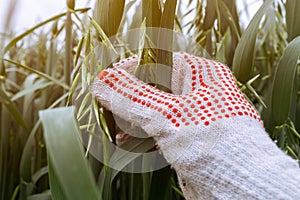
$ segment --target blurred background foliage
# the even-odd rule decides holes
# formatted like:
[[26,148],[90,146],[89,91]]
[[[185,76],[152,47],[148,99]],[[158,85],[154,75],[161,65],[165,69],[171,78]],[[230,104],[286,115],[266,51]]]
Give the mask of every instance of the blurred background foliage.
[[[18,35],[8,32],[2,33],[0,40],[1,53],[0,70],[0,199],[135,199],[184,199],[179,187],[175,173],[169,166],[155,172],[141,173],[120,172],[103,165],[109,162],[122,168],[135,159],[128,154],[121,154],[107,144],[115,141],[118,128],[111,113],[102,108],[90,95],[88,88],[93,78],[103,67],[98,64],[94,49],[102,44],[112,49],[120,49],[121,44],[110,43],[109,37],[118,33],[123,34],[131,28],[159,27],[168,28],[184,34],[206,50],[212,58],[228,65],[233,71],[240,88],[261,114],[267,131],[280,148],[295,159],[299,160],[300,152],[300,91],[299,87],[300,21],[300,2],[296,0],[266,0],[246,28],[244,27],[235,0],[200,0],[178,1],[142,0],[136,1],[114,0],[97,0],[93,8],[77,8],[75,0],[66,0],[66,12],[52,17]],[[172,65],[171,53],[151,48],[143,48],[142,44],[137,52],[125,51],[118,51],[118,60],[138,53],[142,63],[155,62]],[[151,139],[143,140],[134,138],[122,147],[131,151],[148,152],[153,146]],[[100,150],[104,162],[100,162],[90,152],[90,145],[83,147],[81,137],[86,134],[89,145],[92,140],[97,140],[103,143]],[[52,109],[71,105],[76,107]],[[93,14],[87,14],[91,9]],[[166,79],[171,78],[166,74]]]

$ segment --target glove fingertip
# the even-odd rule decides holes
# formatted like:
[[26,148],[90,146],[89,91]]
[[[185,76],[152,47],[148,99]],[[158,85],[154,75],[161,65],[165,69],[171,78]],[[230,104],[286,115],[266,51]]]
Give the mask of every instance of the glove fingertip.
[[[100,78],[100,73],[99,76],[95,78],[92,84],[91,84],[89,89],[93,96],[97,98],[96,99],[108,109],[110,110],[110,105],[109,103],[112,98],[113,94],[113,90],[112,90],[106,85],[107,84],[100,79],[104,79],[103,78],[103,76]],[[105,73],[108,74],[108,72]],[[106,75],[104,74],[103,74],[104,76]]]
[[103,70],[103,72],[102,70],[100,74],[99,72],[98,78],[101,80],[106,76],[107,76],[109,72],[105,70]]

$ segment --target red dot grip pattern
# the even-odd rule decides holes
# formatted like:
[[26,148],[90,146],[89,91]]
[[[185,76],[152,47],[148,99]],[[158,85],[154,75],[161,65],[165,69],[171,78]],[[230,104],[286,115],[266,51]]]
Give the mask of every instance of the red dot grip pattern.
[[[97,77],[109,87],[119,94],[142,106],[147,107],[161,114],[176,127],[188,126],[192,123],[196,125],[202,124],[207,126],[221,119],[239,116],[248,116],[262,123],[260,118],[257,112],[245,98],[236,84],[229,68],[223,64],[203,58],[198,57],[182,52],[177,52],[173,56],[185,61],[186,65],[184,66],[191,75],[191,93],[183,95],[176,95],[164,92],[142,82],[122,69],[114,68],[102,71]],[[118,67],[126,68],[126,62],[130,62],[130,66],[137,57],[133,57],[122,61],[114,65]]]

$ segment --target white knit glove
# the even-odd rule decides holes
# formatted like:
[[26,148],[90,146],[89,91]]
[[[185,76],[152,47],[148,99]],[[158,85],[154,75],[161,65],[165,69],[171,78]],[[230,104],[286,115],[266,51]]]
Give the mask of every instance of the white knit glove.
[[186,53],[174,53],[172,85],[172,94],[164,92],[144,83],[130,74],[137,63],[137,56],[132,57],[115,64],[114,68],[102,71],[91,87],[91,92],[104,106],[120,117],[144,129],[148,134],[156,140],[165,158],[177,172],[182,190],[186,199],[272,199],[296,200],[300,198],[300,170],[296,161],[286,155],[274,144],[265,131],[261,120],[257,112],[244,97],[235,83],[231,71],[225,65],[208,59],[196,57]]

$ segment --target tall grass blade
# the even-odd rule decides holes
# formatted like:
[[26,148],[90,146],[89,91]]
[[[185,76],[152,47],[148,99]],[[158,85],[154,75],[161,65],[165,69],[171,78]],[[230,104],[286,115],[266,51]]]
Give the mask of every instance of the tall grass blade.
[[[79,138],[80,133],[74,115],[74,107],[67,108],[60,108],[49,110],[40,111],[39,114],[44,129],[44,133],[49,159],[53,168],[52,169],[61,184],[61,188],[67,199],[100,199],[100,196],[96,188],[95,180],[84,156],[84,153],[80,137]],[[53,184],[52,187],[58,187]]]
[[38,75],[43,78],[45,78],[45,79],[50,81],[57,85],[61,86],[63,88],[68,90],[69,88],[69,86],[62,82],[56,79],[51,76],[40,71],[34,69],[30,67],[19,63],[12,60],[6,59],[4,59],[0,58],[0,60],[3,60],[12,64],[16,65],[18,67],[30,72]]
[[46,88],[49,86],[53,85],[53,82],[45,82],[44,80],[40,80],[35,83],[33,83],[30,87],[26,87],[22,90],[21,90],[12,97],[11,100],[14,101],[24,96],[35,92]]
[[40,121],[38,121],[35,125],[30,134],[23,149],[23,150],[20,163],[20,176],[23,181],[21,182],[20,187],[20,197],[24,199],[32,192],[33,188],[34,185],[37,181],[32,180],[32,166],[33,146],[37,129],[40,127]]
[[262,18],[266,12],[270,7],[274,1],[275,0],[266,0],[259,10],[257,12],[251,21],[249,25],[243,34],[242,34],[240,42],[239,42],[234,55],[233,62],[233,70],[234,74],[239,81],[243,83],[245,83],[249,80],[252,75],[253,71],[253,67],[254,57],[255,47],[257,35],[257,32],[259,28],[261,21]]
[[300,1],[298,0],[287,0],[286,5],[286,23],[287,27],[288,39],[289,42],[293,40],[296,37],[300,35],[300,22],[299,24],[300,18],[300,11],[299,13],[300,7]]
[[[296,112],[296,106],[291,104],[296,103],[295,99],[292,98],[296,98],[295,92],[295,88],[298,86],[295,84],[295,80],[297,73],[298,65],[298,61],[300,53],[300,37],[297,37],[291,42],[289,44],[286,48],[281,58],[276,71],[274,83],[272,93],[272,117],[276,125],[281,125],[292,115],[296,115],[291,112]],[[295,108],[295,109],[291,110],[291,108]]]
[[107,35],[106,35],[104,31],[99,24],[98,24],[96,20],[92,18],[90,18],[91,23],[93,27],[94,27],[96,31],[98,36],[101,38],[101,42],[103,42],[106,47],[110,48],[113,52],[113,53],[117,54],[115,49],[113,45],[110,41]]

